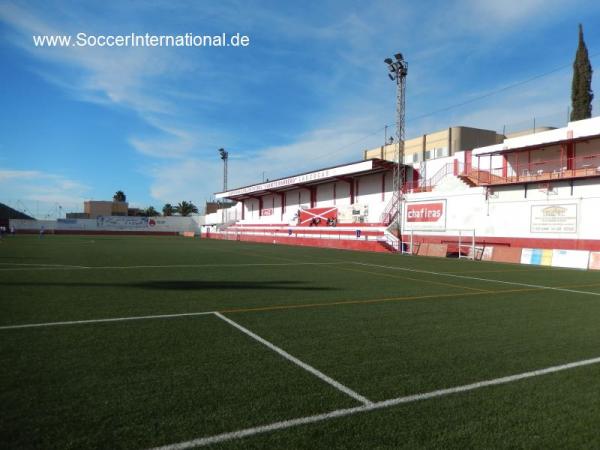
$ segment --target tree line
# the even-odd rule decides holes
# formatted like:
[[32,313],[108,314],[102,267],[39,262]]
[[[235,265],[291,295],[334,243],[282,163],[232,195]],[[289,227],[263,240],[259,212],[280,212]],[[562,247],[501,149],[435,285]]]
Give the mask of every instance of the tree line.
[[[174,215],[187,216],[191,214],[198,213],[198,209],[194,203],[190,201],[182,201],[175,205],[168,203],[165,204],[162,209],[162,216],[170,216]],[[161,213],[151,206],[147,208],[139,211],[138,215],[148,217],[152,217],[161,216]],[[120,202],[126,202],[126,195],[122,190],[118,190],[113,197],[113,201]]]

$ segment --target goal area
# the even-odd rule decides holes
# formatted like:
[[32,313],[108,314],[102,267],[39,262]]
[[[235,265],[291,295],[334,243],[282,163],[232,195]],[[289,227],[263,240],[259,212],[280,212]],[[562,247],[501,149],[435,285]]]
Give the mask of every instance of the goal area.
[[[441,246],[446,245],[446,251],[451,254],[457,254],[458,258],[474,259],[478,259],[478,250],[475,245],[475,229],[447,229],[443,231],[435,230],[415,230],[405,230],[402,234],[402,245],[403,253],[414,254],[424,254],[420,251],[422,245],[435,243]],[[443,256],[441,255],[428,255],[431,256]]]

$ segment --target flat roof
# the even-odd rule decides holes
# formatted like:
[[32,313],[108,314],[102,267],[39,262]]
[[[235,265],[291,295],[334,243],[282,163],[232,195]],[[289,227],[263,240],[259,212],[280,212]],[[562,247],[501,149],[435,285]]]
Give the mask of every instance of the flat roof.
[[584,141],[600,137],[600,117],[596,117],[579,121],[569,122],[567,127],[560,128],[544,131],[537,133],[505,139],[503,143],[473,149],[472,156],[486,156],[499,155],[508,153],[532,150],[558,144]]
[[318,184],[346,176],[355,176],[370,173],[374,173],[392,169],[395,163],[376,158],[325,168],[274,180],[242,187],[232,190],[216,193],[215,198],[220,199],[226,198],[233,199],[242,199],[274,192],[280,192],[310,185]]

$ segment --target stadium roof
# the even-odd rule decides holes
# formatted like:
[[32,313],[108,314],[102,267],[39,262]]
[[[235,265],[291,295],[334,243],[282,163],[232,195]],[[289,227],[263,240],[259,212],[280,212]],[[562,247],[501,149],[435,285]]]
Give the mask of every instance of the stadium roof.
[[302,173],[288,177],[251,185],[223,192],[216,193],[215,197],[219,199],[226,198],[236,200],[240,200],[270,193],[277,192],[281,192],[302,187],[306,187],[338,179],[344,180],[345,178],[391,170],[395,163],[385,160],[375,158],[362,161],[320,169],[316,171]]
[[578,142],[590,140],[600,137],[600,117],[571,122],[565,127],[517,137],[505,139],[503,143],[497,144],[476,149],[472,152],[473,156],[486,156],[497,155],[528,150],[533,150],[563,143]]
[[31,220],[35,220],[34,218],[26,214],[12,208],[7,205],[0,203],[0,220],[19,219]]

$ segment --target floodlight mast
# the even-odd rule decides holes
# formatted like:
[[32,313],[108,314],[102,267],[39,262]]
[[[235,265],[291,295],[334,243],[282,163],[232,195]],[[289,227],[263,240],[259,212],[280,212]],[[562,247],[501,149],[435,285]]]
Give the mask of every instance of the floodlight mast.
[[[220,156],[223,161],[223,192],[227,192],[227,186],[228,166],[228,158],[229,152],[224,149],[225,148],[221,148],[217,151],[219,151]],[[225,224],[226,220],[225,221],[226,215],[224,206],[221,209],[221,214],[222,224]]]
[[223,186],[223,192],[227,191],[227,185],[228,165],[228,152],[223,149],[225,148],[221,148],[217,151],[219,151],[220,156],[223,161],[224,165]]
[[[394,157],[395,163],[393,171],[393,190],[392,207],[391,211],[395,211],[397,216],[396,221],[399,241],[402,242],[401,235],[402,211],[404,196],[403,190],[406,179],[406,172],[404,164],[405,119],[405,96],[406,80],[408,65],[401,53],[394,54],[395,60],[387,58],[383,61],[387,64],[389,72],[388,75],[391,80],[396,82],[396,130],[397,144]],[[398,250],[402,251],[401,246]]]

